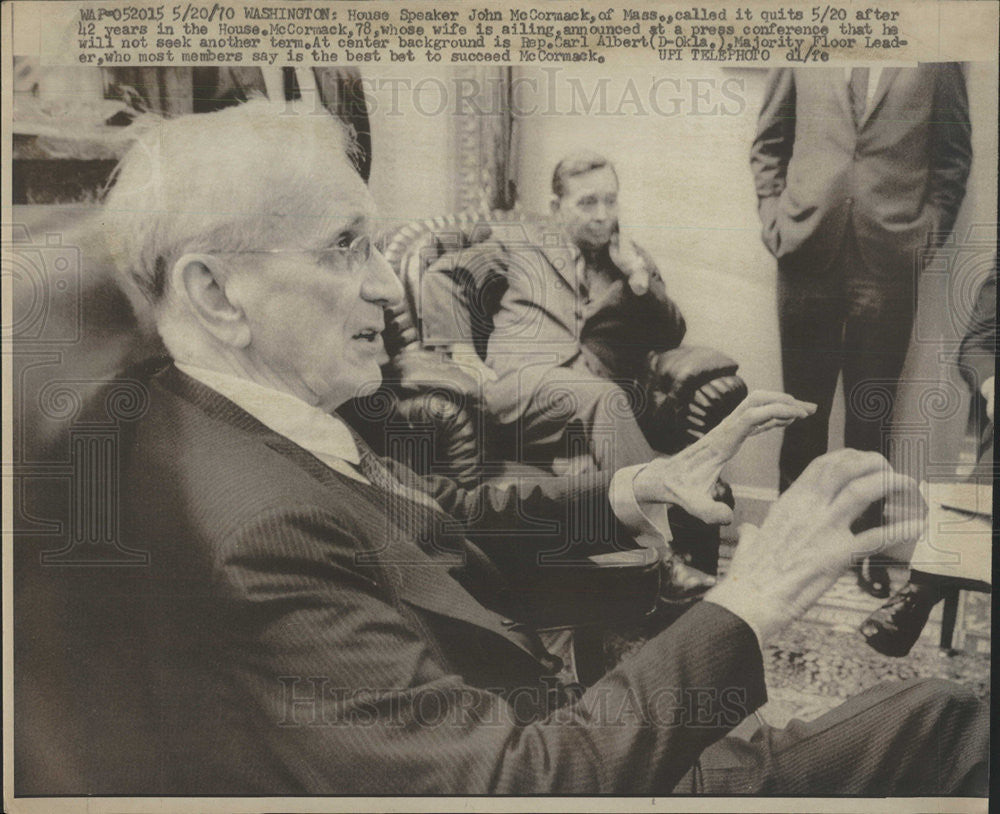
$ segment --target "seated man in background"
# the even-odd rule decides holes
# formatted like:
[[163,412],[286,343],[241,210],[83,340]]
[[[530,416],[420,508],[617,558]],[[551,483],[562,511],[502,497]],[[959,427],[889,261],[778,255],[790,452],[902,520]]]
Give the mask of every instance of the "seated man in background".
[[[567,427],[580,424],[589,445],[589,455],[573,457],[578,472],[581,461],[590,456],[597,468],[609,471],[650,460],[664,445],[669,428],[658,425],[666,413],[655,410],[663,399],[655,392],[665,379],[660,353],[679,347],[687,328],[681,312],[667,294],[664,282],[650,256],[620,232],[618,214],[619,183],[614,167],[605,157],[590,152],[567,156],[556,165],[552,179],[551,220],[524,226],[517,239],[494,239],[444,256],[427,270],[421,284],[421,315],[426,335],[453,337],[473,334],[468,321],[481,304],[469,301],[463,282],[472,279],[480,290],[491,276],[504,280],[506,287],[492,320],[484,368],[486,406],[500,424],[515,428],[518,448],[528,461],[565,461]],[[477,366],[478,357],[473,347],[452,343],[452,358]],[[718,375],[736,370],[736,363],[719,353],[696,349],[711,357]]]
[[[905,522],[852,535],[849,525],[872,502],[916,487],[877,454],[843,450],[818,459],[774,506],[760,528],[746,527],[728,575],[701,602],[588,690],[566,688],[529,624],[508,620],[510,588],[543,550],[569,541],[574,522],[599,531],[603,546],[625,550],[653,507],[674,501],[708,522],[731,521],[731,512],[708,494],[722,465],[751,433],[807,416],[809,407],[782,394],[753,395],[716,429],[675,457],[581,480],[571,495],[562,479],[522,495],[517,488],[463,491],[444,479],[418,477],[360,444],[332,411],[381,376],[383,311],[401,296],[400,284],[368,238],[375,211],[368,190],[346,157],[350,145],[334,121],[324,117],[277,117],[270,107],[253,104],[159,124],[126,156],[106,206],[108,227],[125,280],[144,294],[173,363],[150,378],[145,411],[121,428],[121,539],[130,550],[149,553],[146,567],[71,569],[57,576],[73,587],[79,611],[67,614],[72,699],[47,698],[52,720],[20,720],[19,735],[64,730],[55,742],[74,755],[33,765],[77,770],[83,779],[63,790],[25,780],[33,752],[21,751],[22,791],[143,794],[404,794],[561,793],[982,794],[986,788],[987,712],[967,690],[943,681],[903,682],[876,687],[816,721],[779,731],[764,727],[750,743],[724,736],[766,699],[761,647],[816,600],[847,566],[853,553],[906,537]],[[44,677],[18,684],[23,694],[49,686]],[[57,579],[34,560],[38,581]]]
[[[555,166],[552,179],[551,220],[526,225],[514,233],[515,239],[498,238],[446,255],[429,267],[421,282],[421,313],[425,337],[472,335],[471,321],[479,317],[492,319],[484,368],[473,346],[451,345],[452,359],[480,369],[487,412],[515,435],[504,444],[518,451],[521,463],[551,463],[555,473],[579,473],[594,467],[605,472],[649,461],[659,453],[676,452],[675,402],[664,391],[680,392],[679,384],[691,385],[684,394],[693,397],[697,383],[672,380],[667,371],[677,372],[664,352],[678,348],[687,328],[679,308],[668,295],[662,277],[649,255],[620,232],[618,213],[619,182],[614,167],[605,157],[590,152],[568,155]],[[712,585],[717,564],[718,535],[702,533],[701,525],[679,517],[677,553],[665,549],[670,597],[684,599]],[[737,370],[734,361],[711,349],[693,348],[687,361],[705,369],[701,382]],[[470,297],[489,289],[490,278],[504,281],[505,288],[495,313]],[[571,427],[580,428],[580,448],[573,448]]]

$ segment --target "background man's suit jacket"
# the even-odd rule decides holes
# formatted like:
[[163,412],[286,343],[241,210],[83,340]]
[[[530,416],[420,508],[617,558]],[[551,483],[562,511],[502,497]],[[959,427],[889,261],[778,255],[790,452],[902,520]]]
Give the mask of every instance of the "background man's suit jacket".
[[632,293],[623,276],[608,287],[601,297],[587,303],[584,282],[575,264],[575,251],[559,227],[545,222],[534,226],[526,224],[521,240],[496,239],[445,255],[428,269],[422,285],[422,314],[426,334],[460,335],[469,329],[454,324],[455,298],[459,298],[459,314],[468,313],[470,304],[462,301],[462,279],[471,276],[478,280],[501,279],[507,283],[493,316],[486,361],[498,373],[498,381],[487,387],[486,396],[490,411],[504,422],[520,418],[529,399],[555,368],[569,368],[586,379],[637,378],[643,375],[647,352],[673,349],[681,343],[687,327],[679,308],[667,294],[663,280],[648,253],[638,251],[650,274],[650,290],[640,298]]
[[[537,567],[537,553],[562,546],[573,511],[608,544],[630,545],[607,502],[608,477],[596,477],[574,502],[560,495],[562,487],[463,491],[444,479],[420,479],[398,466],[393,470],[439,503],[439,512],[336,473],[216,393],[170,367],[151,380],[145,414],[121,434],[121,541],[149,558],[145,566],[64,569],[38,568],[37,553],[23,562],[34,578],[20,586],[18,792],[202,794],[580,792],[654,793],[670,791],[704,748],[765,700],[761,654],[755,636],[743,620],[710,603],[694,608],[575,703],[553,711],[553,699],[566,700],[536,635],[506,620],[507,591],[522,569]],[[58,588],[63,594],[39,631],[29,629],[33,608]]]
[[977,471],[986,474],[992,474],[994,438],[994,422],[987,417],[985,401],[980,389],[986,380],[995,376],[997,355],[997,285],[998,269],[997,260],[995,257],[993,269],[980,285],[967,328],[960,345],[958,359],[961,374],[969,386],[972,393],[970,420],[973,427],[979,434],[979,442]]
[[958,63],[937,63],[908,68],[886,68],[857,130],[854,123],[844,69],[778,69],[770,75],[751,156],[765,243],[786,270],[807,273],[825,271],[840,253],[846,228],[852,226],[865,263],[875,275],[889,275],[889,281],[911,271],[916,250],[926,245],[929,233],[950,233],[962,200],[971,162],[970,121],[965,81]]

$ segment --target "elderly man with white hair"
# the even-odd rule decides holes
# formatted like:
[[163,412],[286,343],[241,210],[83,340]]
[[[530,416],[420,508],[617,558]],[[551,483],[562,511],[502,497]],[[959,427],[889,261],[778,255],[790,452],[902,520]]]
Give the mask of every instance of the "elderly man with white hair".
[[140,140],[123,162],[106,206],[107,227],[126,281],[142,294],[173,361],[148,381],[148,409],[122,431],[121,532],[124,545],[149,554],[146,568],[78,569],[84,634],[73,647],[78,673],[65,744],[87,782],[75,793],[168,794],[797,793],[912,794],[983,793],[989,718],[972,693],[946,682],[910,682],[875,688],[822,718],[779,731],[763,726],[750,742],[726,735],[766,700],[761,648],[831,585],[856,552],[907,534],[904,522],[853,536],[849,525],[868,505],[890,493],[911,494],[915,486],[874,453],[842,451],[820,458],[776,504],[760,528],[746,527],[729,572],[698,604],[591,687],[567,686],[556,676],[559,665],[514,606],[511,587],[549,551],[565,546],[581,517],[608,552],[633,549],[671,502],[712,523],[732,519],[709,491],[723,464],[750,434],[809,415],[811,407],[782,394],[755,393],[715,430],[674,458],[546,487],[462,490],[443,478],[422,478],[369,450],[333,412],[381,376],[383,311],[401,296],[396,278],[371,242],[372,196],[347,159],[349,141],[328,116],[282,116],[266,105],[252,103],[222,112],[165,121]]

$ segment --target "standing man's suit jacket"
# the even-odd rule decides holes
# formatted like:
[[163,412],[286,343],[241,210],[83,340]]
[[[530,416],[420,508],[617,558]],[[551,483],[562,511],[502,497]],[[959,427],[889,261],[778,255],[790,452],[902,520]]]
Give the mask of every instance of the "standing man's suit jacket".
[[[441,512],[337,473],[209,388],[169,367],[151,379],[146,413],[121,435],[122,544],[149,557],[145,566],[41,570],[39,580],[58,580],[67,589],[63,662],[77,665],[66,681],[72,697],[41,699],[60,716],[53,722],[22,715],[23,727],[53,727],[64,761],[49,769],[75,767],[79,778],[47,793],[289,794],[294,793],[440,794],[557,792],[669,792],[705,747],[723,735],[765,699],[761,654],[753,632],[741,619],[710,603],[695,608],[574,702],[551,675],[556,668],[533,632],[507,620],[508,589],[520,570],[537,567],[537,553],[562,547],[568,526],[597,523],[606,544],[630,545],[609,507],[606,477],[597,477],[573,501],[559,495],[563,487],[464,491],[445,479],[420,479],[398,466],[393,470],[440,504]],[[33,778],[22,776],[20,790],[30,794]],[[28,681],[21,692],[40,691]]]
[[506,286],[493,319],[487,350],[487,363],[496,371],[499,380],[487,387],[486,396],[491,412],[505,422],[519,419],[527,402],[554,368],[569,368],[587,379],[637,378],[643,374],[648,352],[674,349],[681,343],[687,326],[678,307],[667,294],[663,280],[648,253],[638,250],[650,274],[649,291],[641,297],[633,294],[622,274],[600,297],[588,302],[583,279],[575,263],[576,253],[559,227],[543,221],[538,225],[524,225],[476,246],[447,254],[429,268],[422,284],[422,313],[425,335],[466,333],[469,329],[455,323],[455,298],[459,299],[458,315],[469,312],[470,303],[462,300],[462,280],[473,276],[480,290],[488,280],[504,280]]
[[937,63],[908,68],[885,68],[858,128],[854,124],[844,69],[778,69],[770,75],[751,157],[763,226],[764,242],[786,270],[808,273],[825,271],[839,254],[848,224],[853,229],[864,260],[873,273],[896,278],[912,270],[916,251],[926,245],[930,233],[950,233],[962,200],[971,161],[969,108],[963,72],[957,63]]

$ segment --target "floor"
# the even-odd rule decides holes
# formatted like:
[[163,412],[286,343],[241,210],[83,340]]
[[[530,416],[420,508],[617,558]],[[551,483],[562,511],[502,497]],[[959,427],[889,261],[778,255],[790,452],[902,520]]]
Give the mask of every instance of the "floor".
[[[924,677],[948,678],[970,686],[981,698],[988,699],[990,690],[990,596],[983,594],[963,592],[954,644],[962,650],[942,651],[938,646],[942,605],[936,607],[920,639],[908,656],[901,658],[885,657],[868,647],[858,630],[859,624],[882,603],[859,590],[852,574],[841,578],[806,616],[788,628],[775,643],[765,648],[765,666],[770,700],[760,713],[768,723],[782,727],[791,717],[811,719],[834,707],[845,699],[879,682]],[[906,571],[892,569],[893,585],[899,588],[905,581]]]
[[[990,595],[963,591],[952,651],[943,651],[938,647],[942,606],[938,603],[920,639],[906,658],[887,658],[868,646],[859,631],[860,623],[884,601],[869,596],[857,586],[853,573],[843,576],[804,617],[787,628],[775,642],[765,647],[764,660],[769,700],[759,713],[764,722],[780,728],[793,718],[811,721],[850,697],[881,682],[923,678],[945,678],[964,684],[988,701],[990,689]],[[630,630],[610,633],[605,642],[605,659],[609,665],[640,646],[650,632]],[[905,584],[907,570],[894,568],[890,570],[894,589]],[[724,572],[727,558],[724,546],[720,570]],[[746,726],[756,728],[754,719],[748,719]]]

